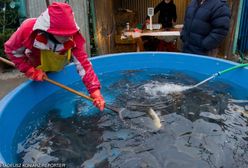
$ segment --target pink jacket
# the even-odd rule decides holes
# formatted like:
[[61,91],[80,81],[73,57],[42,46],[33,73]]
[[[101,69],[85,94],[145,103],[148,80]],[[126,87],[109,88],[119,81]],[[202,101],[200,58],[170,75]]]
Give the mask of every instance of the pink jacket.
[[[40,51],[43,49],[48,49],[57,51],[58,52],[66,50],[64,49],[72,48],[72,56],[78,72],[87,89],[89,93],[91,93],[100,88],[100,83],[92,67],[92,65],[88,58],[87,54],[84,49],[85,40],[79,32],[79,28],[75,22],[74,15],[71,8],[68,4],[64,3],[58,3],[56,2],[49,6],[47,10],[41,14],[38,18],[32,18],[25,20],[17,30],[4,45],[5,49],[5,52],[14,63],[19,70],[24,73],[31,67],[37,67],[40,63]],[[39,35],[41,31],[49,32],[49,34],[67,36],[72,36],[72,42],[63,44],[59,46],[53,44],[48,40],[40,37]]]

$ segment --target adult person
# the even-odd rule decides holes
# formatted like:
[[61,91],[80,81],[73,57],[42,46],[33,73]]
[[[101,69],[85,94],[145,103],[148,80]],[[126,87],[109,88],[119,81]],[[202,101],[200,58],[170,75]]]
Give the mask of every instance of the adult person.
[[104,98],[101,94],[100,89],[101,86],[99,80],[92,67],[92,65],[88,58],[87,54],[84,49],[85,40],[81,34],[75,21],[74,14],[70,5],[66,3],[54,2],[37,18],[30,18],[25,20],[5,44],[5,52],[13,63],[14,63],[17,69],[22,72],[29,78],[35,81],[43,81],[47,77],[46,72],[53,72],[62,70],[72,57],[76,66],[78,72],[90,95],[93,100],[93,104],[102,111],[103,111],[105,104]]
[[184,22],[184,26],[181,32],[181,37],[183,44],[182,51],[186,53],[200,54],[203,55],[213,55],[213,56],[217,54],[217,49],[221,42],[227,34],[229,29],[230,19],[231,13],[230,15],[230,10],[225,0],[192,0],[186,10]]
[[177,18],[176,6],[173,1],[174,0],[162,0],[154,9],[154,14],[157,14],[159,12],[158,22],[162,24],[162,27],[166,29],[168,28],[172,28],[173,26],[174,23],[175,25]]

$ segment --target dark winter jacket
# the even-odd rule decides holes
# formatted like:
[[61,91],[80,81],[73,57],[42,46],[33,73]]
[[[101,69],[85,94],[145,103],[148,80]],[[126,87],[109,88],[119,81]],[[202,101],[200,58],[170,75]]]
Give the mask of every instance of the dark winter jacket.
[[158,22],[162,24],[163,28],[169,28],[173,26],[172,21],[172,19],[175,23],[177,18],[176,7],[175,5],[172,0],[169,4],[168,2],[168,4],[164,2],[164,0],[158,4],[155,8],[154,10],[154,14],[158,13],[156,12],[161,12],[159,13]]
[[230,10],[225,0],[205,0],[201,5],[198,0],[192,0],[186,11],[184,22],[184,26],[181,34],[181,38],[183,42],[183,52],[197,54],[207,55],[209,51],[218,47],[227,34],[229,29],[230,19]]

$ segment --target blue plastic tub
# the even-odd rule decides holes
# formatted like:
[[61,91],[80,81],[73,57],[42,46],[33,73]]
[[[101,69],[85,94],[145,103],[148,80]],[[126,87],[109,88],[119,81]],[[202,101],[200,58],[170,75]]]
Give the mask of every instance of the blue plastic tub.
[[[157,53],[149,52],[144,53],[130,53],[116,54],[97,57],[91,59],[96,73],[103,73],[125,70],[133,70],[149,68],[162,68],[179,71],[191,71],[206,76],[211,75],[217,72],[231,67],[237,65],[236,63],[215,58],[188,54],[175,53],[155,52]],[[13,159],[11,154],[12,142],[16,131],[22,121],[30,110],[37,104],[61,88],[58,87],[46,82],[41,83],[28,81],[19,86],[7,95],[0,101],[0,163],[12,163]],[[243,88],[248,89],[248,68],[241,68],[222,75],[219,78],[232,83]],[[65,69],[62,72],[48,75],[50,78],[66,85],[69,85],[80,80],[73,63]],[[103,87],[104,83],[102,83]]]

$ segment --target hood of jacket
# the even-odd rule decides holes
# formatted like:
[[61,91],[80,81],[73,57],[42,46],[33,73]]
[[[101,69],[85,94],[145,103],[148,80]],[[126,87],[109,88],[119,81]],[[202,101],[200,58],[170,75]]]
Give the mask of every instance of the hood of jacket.
[[79,31],[79,28],[75,20],[74,15],[74,14],[70,5],[66,3],[56,2],[54,2],[38,17],[33,28],[34,32],[36,30],[40,30],[45,31],[51,34],[61,36],[70,36],[74,34]]

